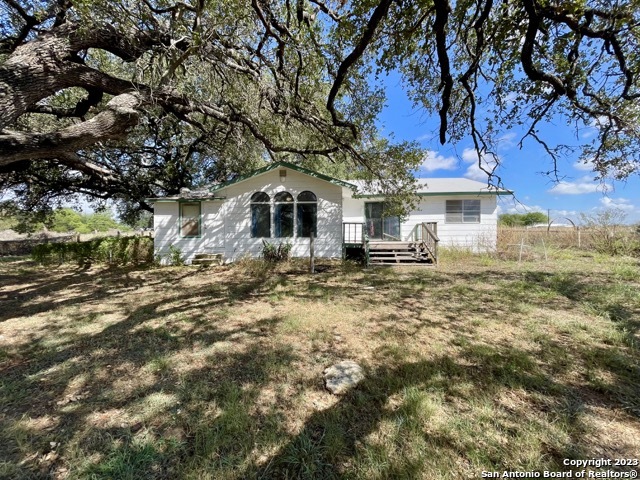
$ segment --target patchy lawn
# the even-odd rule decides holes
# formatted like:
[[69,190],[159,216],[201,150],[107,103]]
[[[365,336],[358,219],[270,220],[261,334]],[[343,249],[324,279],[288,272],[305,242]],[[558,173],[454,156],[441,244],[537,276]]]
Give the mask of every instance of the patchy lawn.
[[[483,257],[445,255],[440,268],[369,269],[327,263],[323,272],[310,276],[299,263],[271,269],[258,262],[200,270],[188,267],[129,269],[41,267],[17,258],[0,262],[0,478],[222,478],[414,478],[437,479],[480,478],[481,471],[564,471],[563,459],[640,457],[640,265],[638,260],[556,252],[548,262],[522,264]],[[343,397],[334,397],[323,389],[322,369],[341,359],[353,359],[364,366],[368,377],[356,390]]]

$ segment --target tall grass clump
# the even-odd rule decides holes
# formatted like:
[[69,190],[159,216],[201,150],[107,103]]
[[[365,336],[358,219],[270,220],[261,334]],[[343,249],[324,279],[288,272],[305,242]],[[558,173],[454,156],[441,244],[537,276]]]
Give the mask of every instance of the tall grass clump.
[[285,262],[290,260],[292,246],[289,242],[276,244],[268,242],[263,240],[264,245],[262,254],[264,259],[269,262]]
[[82,242],[50,243],[36,245],[32,252],[32,259],[40,264],[67,263],[76,263],[81,266],[96,262],[117,265],[131,265],[149,263],[154,261],[153,248],[153,239],[148,237],[135,237],[108,237]]

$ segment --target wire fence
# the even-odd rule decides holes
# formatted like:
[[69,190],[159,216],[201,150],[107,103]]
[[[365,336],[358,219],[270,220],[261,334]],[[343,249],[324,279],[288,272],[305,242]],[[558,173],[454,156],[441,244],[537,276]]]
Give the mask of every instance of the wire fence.
[[613,226],[577,227],[569,228],[565,227],[547,228],[498,227],[498,253],[503,256],[525,260],[533,258],[546,258],[549,249],[575,249],[612,254],[625,254],[634,255],[640,253],[640,232],[637,227],[622,225]]
[[138,231],[127,231],[123,232],[114,230],[113,231],[93,233],[89,234],[53,234],[41,233],[31,238],[21,238],[9,240],[0,240],[0,256],[19,256],[30,255],[35,247],[42,244],[55,243],[82,242],[99,238],[108,237],[116,237],[121,236],[125,237],[134,236],[143,236],[147,237],[152,236],[152,232],[146,231],[142,232]]

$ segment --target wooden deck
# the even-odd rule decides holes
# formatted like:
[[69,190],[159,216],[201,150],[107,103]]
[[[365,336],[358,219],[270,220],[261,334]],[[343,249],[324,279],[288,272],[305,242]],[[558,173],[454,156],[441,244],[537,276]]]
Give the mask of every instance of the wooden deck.
[[438,260],[438,250],[437,223],[423,223],[416,225],[412,234],[413,240],[408,241],[390,240],[379,240],[367,238],[365,224],[361,223],[343,223],[343,250],[345,258],[348,250],[360,249],[366,265],[436,265]]
[[437,260],[430,252],[422,241],[417,242],[389,241],[369,241],[369,264],[373,265],[388,264],[416,264],[435,265]]

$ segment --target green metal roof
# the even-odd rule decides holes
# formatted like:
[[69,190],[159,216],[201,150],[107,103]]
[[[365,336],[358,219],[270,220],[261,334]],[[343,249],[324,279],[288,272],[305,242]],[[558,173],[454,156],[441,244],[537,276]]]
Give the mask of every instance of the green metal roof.
[[[415,194],[419,197],[436,196],[490,196],[494,195],[498,196],[509,195],[513,195],[513,191],[505,190],[499,190],[495,191],[483,191],[451,192],[418,192]],[[380,198],[386,196],[383,194],[357,194],[352,196],[355,198]]]
[[347,182],[325,175],[315,171],[286,162],[280,161],[255,170],[245,175],[239,176],[231,180],[213,186],[208,190],[211,192],[215,192],[234,184],[239,183],[248,179],[278,168],[286,168],[314,177],[342,187],[344,187],[356,190],[357,186]]

